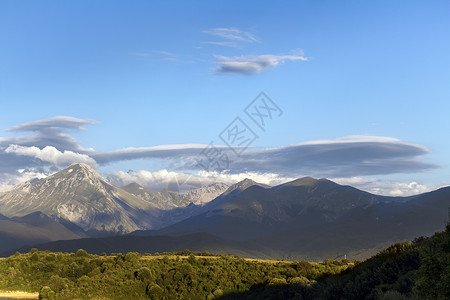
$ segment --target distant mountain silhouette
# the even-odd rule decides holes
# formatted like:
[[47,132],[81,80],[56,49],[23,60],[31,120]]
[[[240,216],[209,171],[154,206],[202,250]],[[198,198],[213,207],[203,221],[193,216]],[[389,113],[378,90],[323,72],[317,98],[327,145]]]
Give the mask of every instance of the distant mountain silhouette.
[[269,248],[287,258],[297,258],[302,257],[315,260],[329,257],[333,258],[346,256],[356,258],[365,258],[392,243],[422,235],[430,235],[444,226],[447,220],[447,209],[450,205],[450,187],[445,188],[432,192],[410,197],[390,197],[374,195],[349,186],[343,186],[328,180],[307,177],[270,188],[257,185],[250,186],[227,196],[220,196],[206,205],[202,213],[152,233],[168,235],[190,234],[196,232],[207,232],[222,238],[253,242],[265,248]]

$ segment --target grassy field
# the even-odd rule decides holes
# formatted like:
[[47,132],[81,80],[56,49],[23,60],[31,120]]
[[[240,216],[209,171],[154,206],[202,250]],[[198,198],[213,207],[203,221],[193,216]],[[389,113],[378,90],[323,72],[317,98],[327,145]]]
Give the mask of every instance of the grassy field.
[[39,299],[39,294],[38,292],[30,293],[32,292],[14,291],[4,291],[0,290],[0,298],[17,299]]

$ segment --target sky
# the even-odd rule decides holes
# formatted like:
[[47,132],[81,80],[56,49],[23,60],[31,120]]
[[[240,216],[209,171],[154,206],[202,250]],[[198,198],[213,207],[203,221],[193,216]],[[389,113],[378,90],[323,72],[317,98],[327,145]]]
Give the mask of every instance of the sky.
[[133,1],[16,1],[1,0],[0,6],[0,192],[25,181],[44,178],[75,162],[87,163],[112,183],[121,186],[135,181],[153,190],[169,188],[181,191],[216,181],[231,183],[247,178],[274,185],[305,176],[330,179],[378,194],[400,196],[426,192],[450,184],[450,117],[450,3],[446,1]]

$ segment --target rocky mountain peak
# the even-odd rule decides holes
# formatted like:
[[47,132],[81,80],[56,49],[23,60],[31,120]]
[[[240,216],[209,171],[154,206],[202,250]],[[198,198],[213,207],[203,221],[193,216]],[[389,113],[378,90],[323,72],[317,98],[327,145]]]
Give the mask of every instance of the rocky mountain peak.
[[191,190],[183,194],[182,193],[182,197],[185,201],[193,203],[197,205],[203,205],[209,202],[217,197],[227,190],[229,186],[221,182],[216,182],[208,185],[203,186],[197,189]]
[[230,186],[227,192],[230,192],[236,190],[242,191],[245,190],[250,187],[256,185],[266,188],[270,187],[270,186],[256,182],[254,180],[247,178],[245,178],[245,179],[241,181]]
[[[50,217],[65,220],[75,224],[85,230],[116,232],[128,232],[145,227],[153,226],[148,222],[139,220],[138,215],[143,215],[147,216],[153,214],[155,207],[150,203],[134,196],[121,189],[110,184],[88,165],[81,163],[74,163],[61,171],[34,183],[23,183],[11,191],[0,195],[0,212],[8,217],[22,216],[39,211]],[[149,218],[141,218],[146,221]]]

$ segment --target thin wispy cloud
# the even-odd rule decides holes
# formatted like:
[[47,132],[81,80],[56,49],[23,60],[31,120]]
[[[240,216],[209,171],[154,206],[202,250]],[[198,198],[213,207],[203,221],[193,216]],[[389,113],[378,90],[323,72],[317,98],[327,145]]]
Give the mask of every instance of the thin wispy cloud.
[[150,53],[140,52],[133,52],[129,55],[137,57],[146,57],[150,56]]
[[177,61],[178,54],[177,56],[177,54],[166,51],[160,50],[162,51],[152,51],[151,53],[147,52],[133,52],[129,55],[136,57],[146,58],[147,57],[151,57],[155,59],[158,59],[168,61]]
[[214,45],[227,47],[231,47],[235,48],[238,47],[238,44],[234,42],[214,42],[211,41],[207,42],[200,42],[203,44],[210,45]]
[[235,28],[213,28],[202,32],[215,36],[220,37],[227,40],[237,41],[244,42],[258,42],[258,40],[255,36],[248,32]]
[[158,51],[154,52],[156,53],[162,57],[161,59],[166,61],[170,61],[174,62],[178,60],[177,59],[178,55],[174,53],[166,51]]
[[246,55],[230,57],[219,55],[214,55],[216,62],[219,66],[214,70],[218,73],[229,74],[238,74],[249,75],[259,73],[265,70],[276,67],[288,61],[306,61],[309,59],[302,55],[276,55],[268,54],[266,55]]

